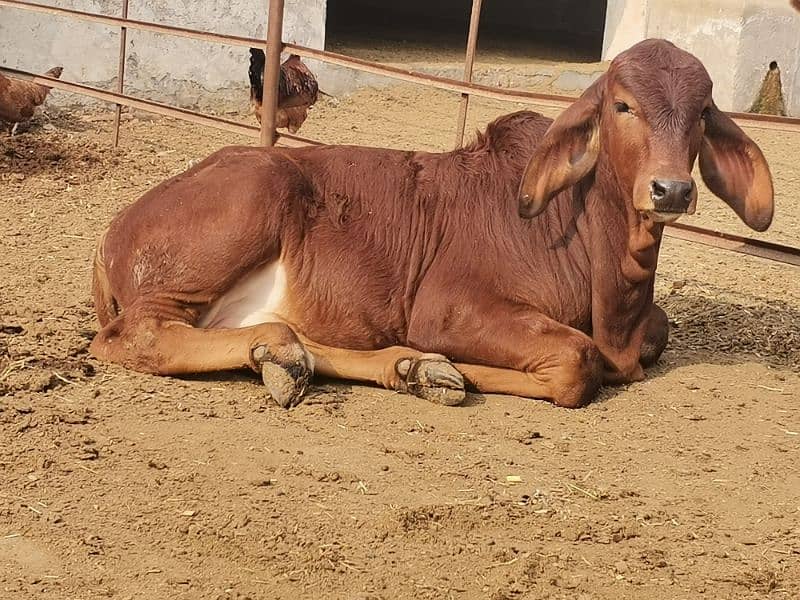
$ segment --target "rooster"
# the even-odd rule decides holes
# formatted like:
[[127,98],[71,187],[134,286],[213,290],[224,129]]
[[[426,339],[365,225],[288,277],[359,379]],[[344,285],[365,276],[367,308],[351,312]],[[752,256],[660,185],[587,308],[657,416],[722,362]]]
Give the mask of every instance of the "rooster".
[[[278,89],[278,108],[276,118],[276,128],[288,128],[289,132],[296,133],[307,118],[308,108],[316,102],[320,92],[316,78],[301,60],[298,55],[291,55],[280,66]],[[263,75],[265,63],[265,55],[263,50],[256,48],[250,48],[250,63],[249,70],[251,106],[260,124],[261,121],[261,110],[263,99]]]
[[[44,102],[51,88],[41,84],[6,77],[0,73],[0,121],[12,124],[11,135],[15,135],[20,124],[30,120],[36,108]],[[63,68],[59,66],[47,71],[44,75],[54,78],[60,78]]]

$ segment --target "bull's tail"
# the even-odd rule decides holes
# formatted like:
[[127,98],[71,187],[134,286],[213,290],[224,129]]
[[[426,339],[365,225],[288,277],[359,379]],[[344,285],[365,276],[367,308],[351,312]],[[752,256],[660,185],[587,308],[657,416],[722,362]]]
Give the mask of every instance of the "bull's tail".
[[96,247],[93,266],[92,291],[94,304],[99,323],[103,327],[108,323],[118,316],[119,312],[118,304],[113,296],[110,283],[107,275],[104,254],[104,246],[107,230],[101,236]]

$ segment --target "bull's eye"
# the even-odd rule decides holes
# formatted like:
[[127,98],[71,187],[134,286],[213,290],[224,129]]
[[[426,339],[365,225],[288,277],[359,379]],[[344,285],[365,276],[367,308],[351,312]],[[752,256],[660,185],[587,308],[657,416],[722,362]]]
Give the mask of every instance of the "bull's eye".
[[617,113],[630,113],[631,111],[629,104],[628,106],[625,102],[617,101],[619,102],[615,102],[614,107]]
[[701,121],[705,121],[709,115],[710,110],[707,106],[702,112],[700,117],[701,119]]

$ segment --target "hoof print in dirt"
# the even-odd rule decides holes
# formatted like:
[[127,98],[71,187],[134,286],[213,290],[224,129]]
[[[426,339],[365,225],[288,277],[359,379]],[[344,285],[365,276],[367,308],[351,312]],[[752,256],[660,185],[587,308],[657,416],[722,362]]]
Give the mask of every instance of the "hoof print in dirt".
[[445,357],[438,355],[424,355],[416,359],[400,361],[397,366],[398,372],[405,377],[408,392],[420,398],[439,404],[447,406],[458,406],[465,400],[466,395],[463,377]]
[[290,408],[301,403],[306,387],[311,376],[311,371],[308,367],[305,355],[301,348],[288,360],[280,360],[273,356],[265,346],[258,346],[253,351],[253,358],[256,364],[260,365],[262,380],[271,398],[282,408]]

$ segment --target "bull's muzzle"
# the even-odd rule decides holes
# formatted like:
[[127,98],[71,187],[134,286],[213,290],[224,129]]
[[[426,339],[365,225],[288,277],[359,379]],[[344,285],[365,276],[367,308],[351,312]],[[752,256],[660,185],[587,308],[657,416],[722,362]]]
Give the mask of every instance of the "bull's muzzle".
[[697,196],[697,189],[693,180],[653,179],[650,184],[649,193],[653,208],[649,211],[657,220],[668,221],[676,220],[681,215],[694,213]]
[[696,188],[693,181],[683,181],[656,179],[651,182],[650,189],[650,195],[655,211],[659,212],[674,213],[685,213],[692,203],[696,194]]

